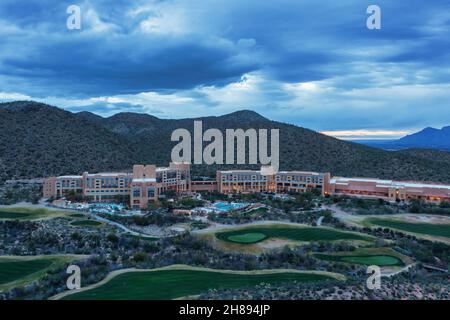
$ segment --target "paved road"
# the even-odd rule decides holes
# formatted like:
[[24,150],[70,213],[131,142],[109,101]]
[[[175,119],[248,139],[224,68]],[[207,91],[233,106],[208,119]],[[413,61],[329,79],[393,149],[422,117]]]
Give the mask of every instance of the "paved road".
[[412,264],[406,266],[402,268],[401,269],[391,273],[387,273],[380,275],[383,277],[391,277],[403,272],[406,272],[411,268],[416,265],[416,263],[412,263]]
[[321,226],[322,222],[324,218],[324,216],[323,216],[319,217],[319,219],[317,221],[317,226]]
[[119,228],[125,232],[134,236],[136,236],[148,238],[154,238],[155,236],[150,235],[134,231],[125,226],[124,225],[117,222],[113,221],[107,219],[91,213],[90,215],[95,219],[98,221],[102,222],[115,226]]
[[307,224],[301,223],[292,222],[285,220],[260,220],[254,221],[248,223],[238,224],[221,224],[209,221],[210,225],[208,228],[195,230],[190,233],[201,234],[215,232],[224,229],[240,228],[244,228],[249,226],[262,225],[269,225],[273,224],[288,225],[302,227],[310,227],[312,226]]

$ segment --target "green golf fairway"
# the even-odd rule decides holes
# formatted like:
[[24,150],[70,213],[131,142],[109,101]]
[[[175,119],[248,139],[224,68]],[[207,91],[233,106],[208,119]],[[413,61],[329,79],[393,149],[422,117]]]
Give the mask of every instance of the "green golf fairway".
[[343,261],[356,264],[369,265],[390,266],[399,265],[403,265],[403,264],[400,259],[390,256],[381,255],[379,256],[357,256],[349,257],[351,256],[341,258],[341,261]]
[[0,256],[0,292],[2,292],[10,289],[24,286],[43,277],[51,271],[61,267],[70,262],[87,258],[89,256],[81,255],[45,255],[43,256]]
[[392,228],[408,232],[428,235],[435,236],[450,238],[450,224],[442,224],[420,223],[414,223],[398,221],[391,220],[377,219],[368,219],[369,223],[379,226],[383,227]]
[[0,219],[21,219],[29,217],[33,214],[29,213],[21,212],[18,212],[0,211]]
[[251,244],[259,242],[269,238],[279,238],[298,241],[324,241],[347,240],[363,240],[370,241],[370,238],[362,235],[325,228],[311,227],[284,227],[276,226],[272,227],[268,226],[262,227],[249,227],[231,231],[215,233],[217,238],[224,241],[245,244]]
[[64,216],[69,213],[65,211],[55,210],[51,210],[44,208],[31,208],[9,207],[4,208],[0,208],[0,219],[19,220],[29,220],[56,217],[60,216]]
[[271,284],[296,281],[301,282],[318,281],[322,280],[333,279],[332,277],[326,275],[289,272],[260,274],[240,274],[209,271],[183,270],[159,270],[161,271],[138,272],[130,272],[118,275],[99,287],[67,296],[63,299],[76,300],[152,300],[157,299],[162,300],[173,299],[193,295],[197,295],[210,289],[229,288],[235,288],[256,285],[262,283],[271,283]]
[[24,277],[44,269],[50,266],[54,261],[53,259],[35,259],[37,260],[23,261],[5,261],[7,262],[0,261],[0,284],[3,284],[18,280]]
[[393,256],[385,255],[337,255],[319,254],[315,254],[315,257],[324,260],[340,262],[345,262],[354,264],[367,265],[390,266],[402,266],[405,264],[398,258]]

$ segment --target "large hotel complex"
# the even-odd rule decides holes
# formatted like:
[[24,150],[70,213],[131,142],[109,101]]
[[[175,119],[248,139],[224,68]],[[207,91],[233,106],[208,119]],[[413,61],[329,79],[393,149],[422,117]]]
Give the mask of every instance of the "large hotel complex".
[[421,199],[427,201],[450,201],[450,185],[412,182],[405,182],[366,178],[355,178],[331,177],[330,173],[323,173],[296,171],[283,171],[268,174],[264,171],[252,170],[239,170],[217,171],[216,180],[202,181],[192,181],[190,175],[190,165],[185,163],[171,163],[169,167],[159,168],[153,165],[135,165],[131,173],[106,173],[90,174],[86,172],[81,175],[52,177],[45,180],[43,190],[44,198],[59,198],[70,192],[75,192],[81,194],[89,200],[95,202],[102,202],[114,200],[121,196],[129,196],[130,206],[134,209],[146,209],[148,204],[157,200],[159,196],[170,190],[180,194],[203,191],[216,191],[224,194],[239,193],[257,193],[261,192],[276,193],[283,193],[290,192],[299,193],[314,189],[320,190],[323,195],[344,195],[367,198],[378,198],[390,201],[406,201],[414,199]]
[[85,171],[82,175],[51,177],[44,181],[43,191],[44,197],[49,198],[51,197],[56,198],[61,197],[71,191],[81,194],[91,201],[96,202],[105,202],[112,201],[121,196],[130,196],[130,206],[135,209],[146,209],[149,203],[157,200],[158,196],[169,190],[173,190],[177,193],[181,193],[189,191],[191,182],[190,177],[190,164],[179,164],[171,163],[169,167],[159,168],[153,165],[134,165],[132,173],[106,173],[90,174]]

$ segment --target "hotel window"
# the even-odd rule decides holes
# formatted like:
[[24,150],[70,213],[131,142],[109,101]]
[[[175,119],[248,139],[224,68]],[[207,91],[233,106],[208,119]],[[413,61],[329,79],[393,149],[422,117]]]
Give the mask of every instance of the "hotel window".
[[171,171],[173,172],[168,172],[167,177],[169,179],[173,179],[177,177],[177,172],[175,171],[176,172]]
[[140,188],[133,188],[133,197],[140,197],[141,195]]
[[153,187],[149,187],[147,190],[147,194],[148,198],[154,198],[155,196],[155,188]]

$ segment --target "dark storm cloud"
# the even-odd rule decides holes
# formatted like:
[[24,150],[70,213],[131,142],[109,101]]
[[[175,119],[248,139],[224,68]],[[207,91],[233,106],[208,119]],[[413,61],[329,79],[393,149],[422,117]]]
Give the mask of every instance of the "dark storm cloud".
[[[66,7],[78,1],[23,1],[1,0],[0,5],[0,91],[6,97],[21,94],[36,98],[55,97],[73,99],[125,95],[130,104],[91,105],[99,114],[117,110],[134,110],[134,105],[144,106],[145,111],[158,110],[158,104],[165,104],[172,114],[187,115],[179,105],[181,101],[197,112],[229,110],[231,104],[244,108],[251,108],[281,120],[291,120],[315,128],[375,128],[379,124],[396,127],[416,126],[420,119],[427,119],[427,126],[442,121],[442,114],[448,111],[446,90],[450,82],[450,4],[448,0],[375,1],[382,8],[382,29],[374,31],[366,28],[367,6],[374,3],[367,1],[298,1],[290,0],[268,1],[216,0],[200,1],[196,0],[138,1],[87,0],[79,2],[82,10],[82,30],[69,31],[66,27]],[[309,82],[318,83],[304,87],[295,85]],[[251,81],[241,86],[247,76],[252,74]],[[137,96],[143,92],[153,92],[153,95]],[[397,112],[386,120],[393,107]],[[435,112],[429,112],[431,101]]]
[[[127,1],[86,1],[81,4],[83,22],[81,31],[70,31],[65,28],[67,1],[6,1],[0,3],[0,17],[3,23],[15,26],[18,31],[5,34],[1,43],[5,49],[0,54],[2,90],[17,91],[16,85],[20,83],[22,92],[39,96],[50,94],[92,96],[131,93],[154,90],[186,89],[201,85],[221,86],[237,80],[247,72],[262,69],[276,79],[289,82],[314,81],[348,73],[350,61],[379,61],[400,62],[411,61],[431,64],[440,58],[448,58],[449,41],[433,38],[417,16],[430,17],[433,12],[418,1],[411,1],[406,7],[386,1],[379,2],[383,9],[383,29],[378,32],[371,32],[365,28],[365,6],[348,1],[322,3],[310,2],[280,1],[263,3],[254,1],[215,1],[202,3],[165,1],[140,1],[131,3]],[[188,21],[183,25],[174,18],[172,24],[180,23],[179,33],[167,28],[163,21],[173,7],[186,11]],[[392,53],[381,50],[369,58],[360,54],[369,47],[376,52],[378,44],[384,45],[395,39],[396,51]],[[154,17],[156,32],[142,32],[142,26]],[[421,39],[420,45],[411,45],[408,40]],[[189,5],[196,5],[191,16]]]
[[[105,5],[103,9],[92,5],[82,6],[82,12],[86,11],[91,21],[83,21],[82,31],[70,31],[65,28],[66,8],[61,2],[56,7],[51,1],[20,5],[8,1],[1,5],[1,19],[10,23],[19,29],[16,33],[6,34],[2,44],[7,49],[0,53],[2,90],[17,91],[16,84],[21,82],[21,91],[36,96],[55,95],[89,96],[134,93],[151,90],[163,90],[192,88],[198,85],[221,85],[238,80],[242,74],[257,69],[258,61],[245,58],[245,52],[241,51],[236,44],[222,39],[194,34],[166,34],[163,29],[160,33],[148,33],[128,29],[129,23],[115,24],[121,20]],[[138,14],[141,19],[151,17],[151,13],[146,15]],[[124,5],[123,11],[131,8]],[[96,13],[101,21],[96,21]],[[122,15],[122,20],[126,21],[126,16]],[[115,8],[121,4],[113,3]]]

